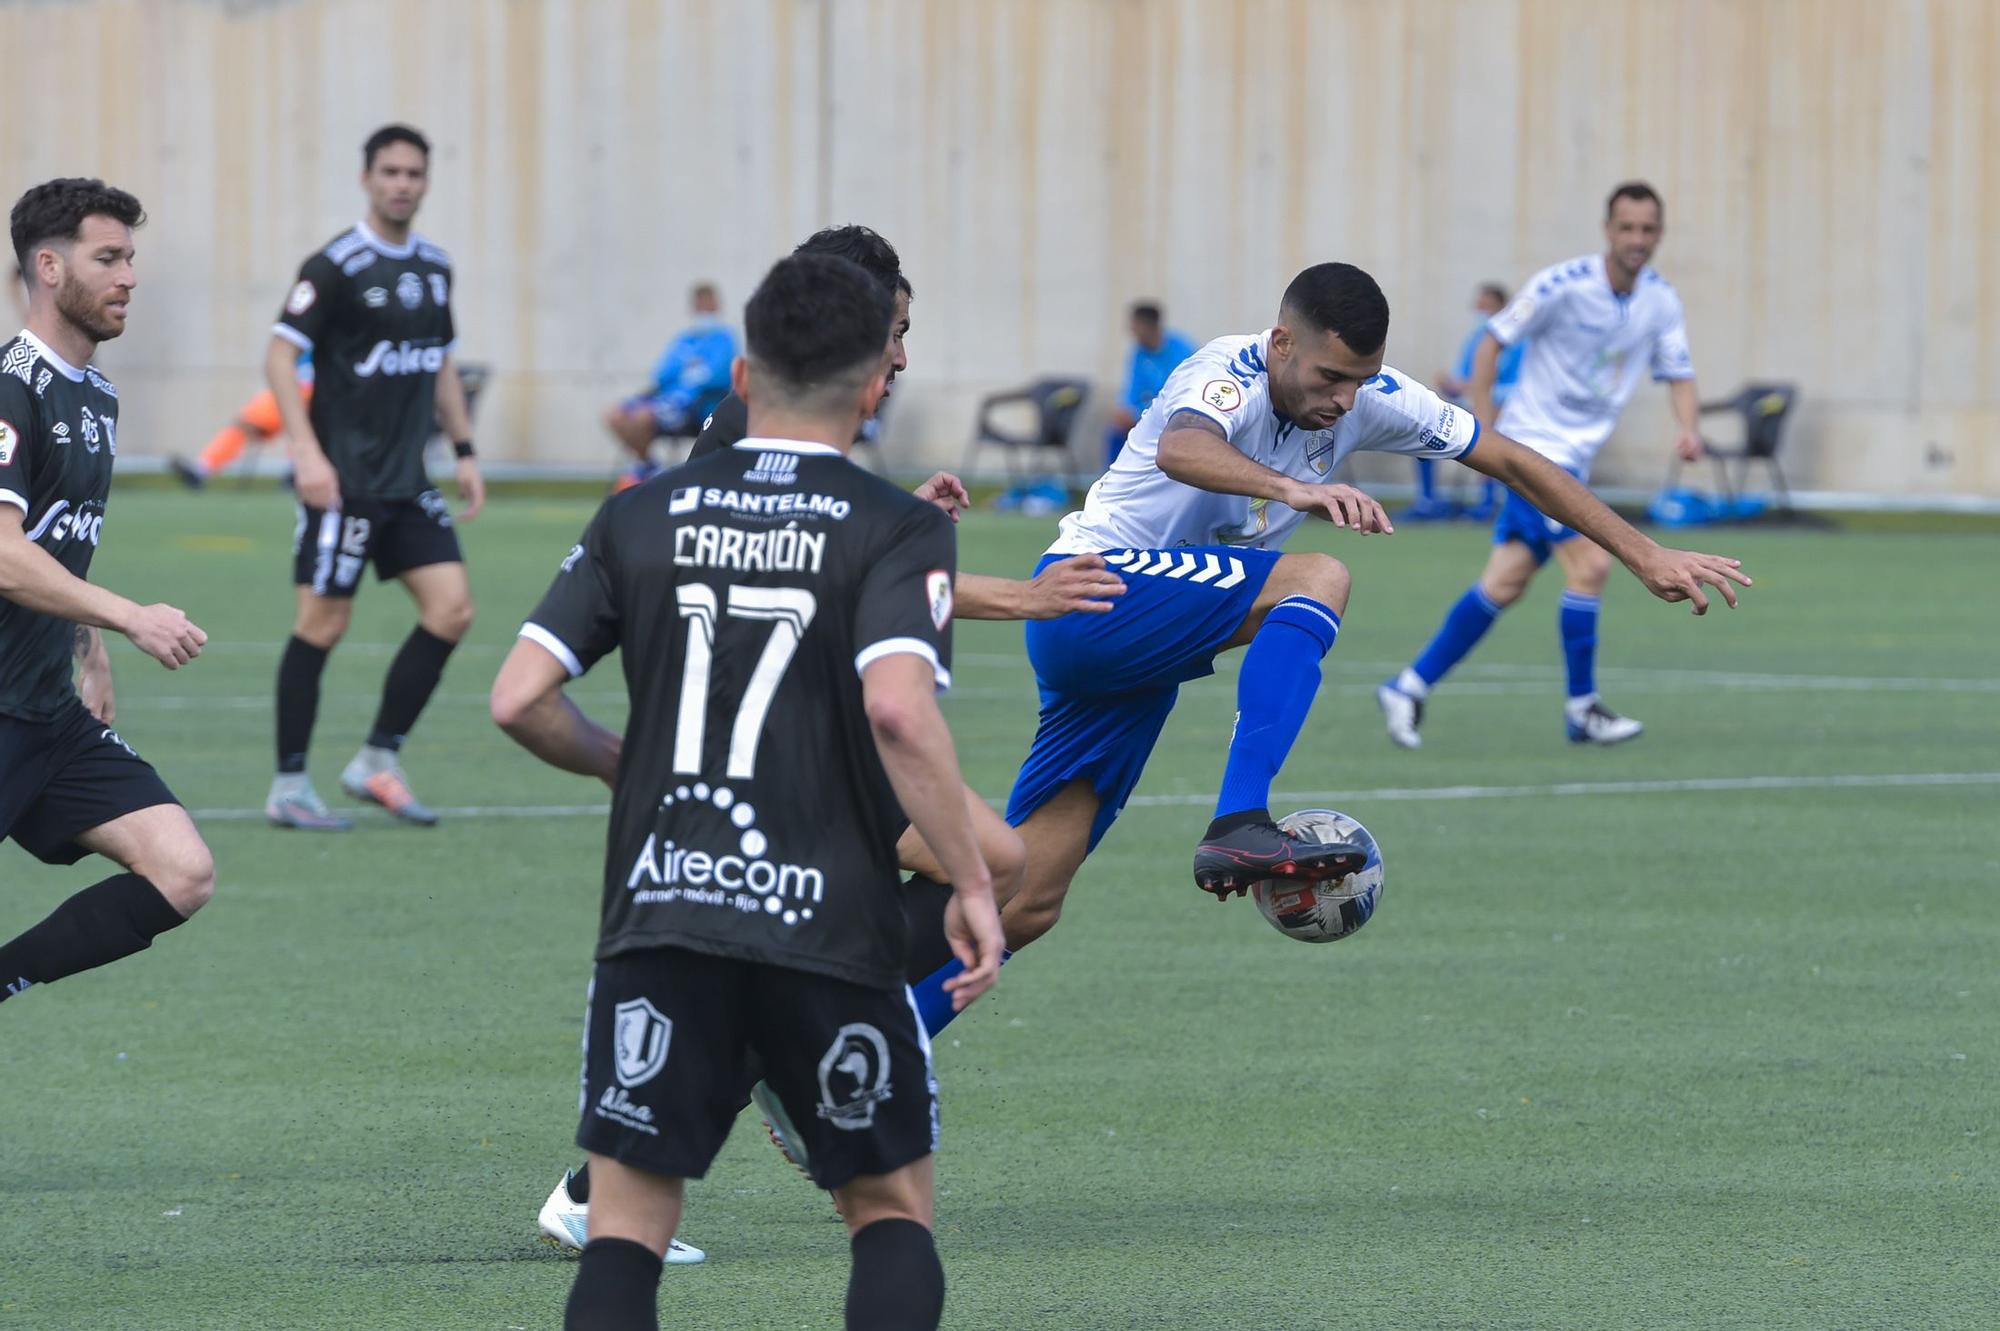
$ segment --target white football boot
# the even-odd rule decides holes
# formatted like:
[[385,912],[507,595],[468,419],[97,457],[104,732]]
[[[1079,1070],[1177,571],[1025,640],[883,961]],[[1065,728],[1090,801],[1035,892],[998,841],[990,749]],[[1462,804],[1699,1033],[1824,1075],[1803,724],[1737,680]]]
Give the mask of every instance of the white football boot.
[[1639,737],[1644,728],[1640,722],[1620,715],[1603,706],[1596,694],[1569,700],[1565,706],[1565,726],[1568,739],[1574,743],[1584,743],[1609,746]]
[[[566,1255],[579,1254],[587,1239],[588,1205],[571,1199],[568,1186],[575,1171],[566,1169],[564,1178],[556,1185],[541,1209],[537,1219],[542,1241],[556,1247]],[[671,1240],[664,1262],[669,1265],[699,1264],[705,1261],[706,1252],[676,1239]]]
[[1419,748],[1422,742],[1418,729],[1422,719],[1424,701],[1404,691],[1393,681],[1385,681],[1376,690],[1377,701],[1384,715],[1388,736],[1397,746],[1413,750]]

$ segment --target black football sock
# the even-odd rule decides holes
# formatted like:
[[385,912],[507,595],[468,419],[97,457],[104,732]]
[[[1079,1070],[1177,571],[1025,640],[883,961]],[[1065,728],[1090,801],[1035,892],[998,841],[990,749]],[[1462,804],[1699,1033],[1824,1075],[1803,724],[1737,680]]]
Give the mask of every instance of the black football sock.
[[575,1281],[565,1308],[564,1331],[658,1331],[657,1298],[663,1260],[639,1243],[625,1238],[591,1239],[583,1248]]
[[122,873],[85,888],[60,904],[44,920],[0,947],[0,1000],[35,984],[43,984],[106,964],[146,949],[155,937],[184,923],[184,918],[150,882],[136,874]]
[[1260,823],[1269,824],[1274,822],[1268,808],[1255,808],[1215,817],[1204,836],[1205,840],[1219,838],[1242,827]]
[[329,649],[318,647],[294,635],[289,640],[281,657],[277,678],[277,769],[280,774],[303,773],[319,702],[320,682]]
[[385,678],[381,704],[367,743],[372,747],[397,751],[435,690],[446,663],[457,644],[427,632],[421,625],[414,628],[396,655]]
[[951,887],[919,874],[914,874],[903,884],[902,899],[908,942],[906,977],[910,985],[920,982],[954,957],[944,932],[945,911],[954,893]]
[[589,1198],[589,1186],[588,1161],[578,1167],[568,1181],[567,1192],[573,1202],[587,1205]]
[[929,1228],[908,1219],[886,1219],[869,1224],[853,1235],[851,1242],[852,1263],[845,1307],[845,1325],[849,1331],[935,1331],[941,1320],[945,1294],[945,1277]]

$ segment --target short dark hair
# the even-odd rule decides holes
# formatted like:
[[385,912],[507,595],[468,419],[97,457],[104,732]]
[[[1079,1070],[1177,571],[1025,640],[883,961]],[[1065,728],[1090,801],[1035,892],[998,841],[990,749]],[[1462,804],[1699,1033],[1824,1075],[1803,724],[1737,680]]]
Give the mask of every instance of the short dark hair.
[[135,229],[145,221],[144,210],[135,196],[95,178],[57,178],[29,188],[14,204],[11,214],[11,237],[19,273],[25,282],[34,247],[52,239],[77,240],[83,221],[89,216],[104,215]]
[[1628,199],[1640,202],[1652,201],[1664,221],[1664,204],[1659,194],[1646,182],[1634,180],[1619,184],[1607,198],[1605,208],[1605,220],[1610,222],[1617,200]]
[[826,255],[844,259],[861,267],[893,294],[899,291],[907,297],[913,297],[913,288],[902,272],[898,253],[886,238],[865,225],[849,224],[822,229],[810,236],[792,252],[796,255]]
[[858,388],[865,378],[862,372],[882,364],[893,318],[893,296],[875,275],[850,260],[827,254],[795,254],[779,261],[764,278],[744,309],[746,351],[764,383],[782,397],[797,398],[848,385]]
[[396,143],[405,143],[417,148],[428,159],[432,146],[423,134],[411,126],[400,123],[392,123],[377,130],[368,137],[363,146],[364,162],[364,171],[371,169],[376,156],[385,148]]
[[1299,321],[1319,331],[1335,333],[1355,354],[1372,355],[1385,345],[1390,311],[1385,297],[1371,275],[1348,263],[1321,263],[1299,273],[1286,290],[1281,307],[1286,319]]
[[1133,303],[1129,312],[1132,318],[1158,327],[1163,321],[1163,311],[1159,304],[1149,301],[1141,301]]
[[1503,307],[1507,305],[1509,300],[1509,291],[1503,284],[1496,282],[1484,282],[1478,288],[1479,293],[1492,298]]

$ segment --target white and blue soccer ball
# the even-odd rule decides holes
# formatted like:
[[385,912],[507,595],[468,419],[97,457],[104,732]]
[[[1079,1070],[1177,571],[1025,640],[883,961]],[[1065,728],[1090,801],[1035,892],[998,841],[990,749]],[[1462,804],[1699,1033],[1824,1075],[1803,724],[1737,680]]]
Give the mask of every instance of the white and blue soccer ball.
[[1380,847],[1367,829],[1354,818],[1334,810],[1310,809],[1292,813],[1279,820],[1279,827],[1292,837],[1322,844],[1347,840],[1367,849],[1365,866],[1353,874],[1316,883],[1267,878],[1252,885],[1251,894],[1261,912],[1274,927],[1290,938],[1313,943],[1333,942],[1357,932],[1372,917],[1381,896],[1384,873]]

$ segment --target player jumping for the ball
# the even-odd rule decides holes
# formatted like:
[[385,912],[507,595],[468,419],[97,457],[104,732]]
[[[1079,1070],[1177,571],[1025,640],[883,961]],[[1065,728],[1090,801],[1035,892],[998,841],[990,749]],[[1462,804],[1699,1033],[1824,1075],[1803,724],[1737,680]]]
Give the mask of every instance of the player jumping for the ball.
[[[1482,432],[1473,416],[1383,361],[1389,306],[1373,278],[1349,264],[1327,263],[1305,269],[1286,290],[1274,328],[1212,341],[1174,372],[1080,512],[1069,515],[1042,562],[1096,551],[1125,578],[1127,590],[1108,613],[1029,623],[1025,639],[1042,695],[1038,731],[1011,793],[1006,816],[1021,832],[1028,856],[1021,886],[1002,911],[1009,947],[1019,949],[1054,927],[1073,876],[1123,808],[1184,682],[1209,675],[1218,652],[1247,645],[1238,685],[1238,714],[1212,823],[1194,853],[1196,884],[1223,899],[1266,877],[1319,881],[1352,871],[1360,848],[1298,841],[1280,831],[1267,808],[1271,784],[1301,730],[1348,601],[1349,573],[1339,561],[1320,553],[1280,554],[1277,548],[1308,513],[1364,534],[1393,530],[1381,506],[1356,488],[1326,481],[1346,455],[1364,449],[1455,459],[1503,483],[1614,554],[1657,596],[1707,610],[1706,583],[1735,605],[1734,583],[1750,585],[1736,560],[1663,548],[1612,513],[1568,472],[1497,432]],[[951,1016],[942,985],[955,969],[949,963],[916,989],[933,1031]]]

